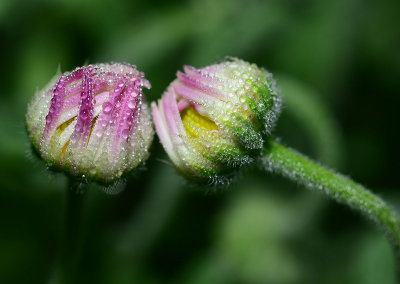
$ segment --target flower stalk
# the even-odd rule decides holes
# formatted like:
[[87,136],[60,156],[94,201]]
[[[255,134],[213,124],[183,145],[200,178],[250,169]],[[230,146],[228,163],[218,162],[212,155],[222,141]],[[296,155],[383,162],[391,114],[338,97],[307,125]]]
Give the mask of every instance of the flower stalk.
[[309,159],[296,151],[286,147],[272,139],[266,139],[266,145],[261,160],[266,169],[271,172],[279,174],[313,190],[320,191],[331,198],[339,202],[344,203],[359,211],[380,226],[386,233],[389,240],[391,241],[395,248],[397,256],[400,256],[400,219],[397,213],[380,198],[363,186],[353,181],[349,178],[326,168]]
[[69,183],[67,191],[67,200],[65,216],[65,225],[63,235],[61,251],[61,256],[58,283],[76,283],[78,274],[81,255],[81,251],[83,240],[82,234],[83,228],[83,214],[86,197],[86,185],[73,178],[69,178]]

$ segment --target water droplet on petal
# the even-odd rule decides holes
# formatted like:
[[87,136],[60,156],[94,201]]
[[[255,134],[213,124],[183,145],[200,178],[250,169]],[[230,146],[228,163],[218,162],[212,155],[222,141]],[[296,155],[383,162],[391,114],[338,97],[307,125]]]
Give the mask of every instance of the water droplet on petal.
[[128,102],[128,108],[133,109],[134,109],[135,105],[135,102],[131,100],[131,101]]
[[127,139],[129,135],[129,129],[124,129],[122,132],[122,137],[125,139]]
[[88,118],[88,114],[87,110],[83,110],[80,114],[81,121],[82,120],[86,120]]
[[103,112],[105,113],[109,113],[112,109],[112,104],[108,102],[107,101],[104,105],[103,103]]

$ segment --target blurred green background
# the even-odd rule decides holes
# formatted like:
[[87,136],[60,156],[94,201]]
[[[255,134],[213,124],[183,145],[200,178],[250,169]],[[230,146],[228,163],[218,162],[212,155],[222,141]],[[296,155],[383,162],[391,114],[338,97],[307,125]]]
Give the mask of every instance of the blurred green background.
[[[63,72],[88,62],[126,61],[143,70],[154,87],[147,93],[149,102],[157,99],[184,63],[200,67],[223,60],[224,56],[236,56],[265,67],[276,75],[284,97],[284,108],[275,133],[283,142],[362,183],[400,210],[399,174],[400,38],[399,0],[340,0],[330,1],[304,0],[257,1],[221,0],[156,1],[0,0],[0,283],[53,283],[65,220],[66,184],[65,176],[47,172],[43,163],[32,157],[24,127],[24,117],[27,104],[37,88],[42,88],[61,65]],[[156,137],[151,156],[144,170],[129,178],[124,192],[110,196],[94,185],[89,188],[83,218],[82,248],[78,283],[394,283],[395,262],[389,243],[375,226],[357,213],[316,193],[267,173],[258,167],[248,169],[230,187],[215,192],[189,184],[164,162],[167,158]]]

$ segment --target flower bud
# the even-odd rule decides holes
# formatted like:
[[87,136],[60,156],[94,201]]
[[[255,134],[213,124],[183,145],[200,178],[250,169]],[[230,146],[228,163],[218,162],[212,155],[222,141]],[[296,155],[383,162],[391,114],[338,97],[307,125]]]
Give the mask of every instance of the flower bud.
[[72,71],[57,76],[42,90],[37,92],[28,107],[26,118],[26,125],[33,147],[39,155],[50,167],[68,172],[69,174],[102,183],[109,183],[138,166],[148,157],[148,149],[152,141],[154,132],[152,126],[150,112],[145,102],[142,89],[151,87],[149,81],[145,80],[144,73],[138,71],[136,67],[128,64],[113,63],[91,65],[79,67]]
[[235,168],[252,162],[263,147],[265,136],[271,133],[280,112],[281,99],[271,74],[255,65],[233,58],[228,61],[213,65],[200,69],[188,66],[184,67],[184,73],[178,71],[177,78],[171,84],[158,102],[158,107],[154,102],[152,106],[153,118],[160,141],[177,169],[191,179],[202,181],[221,182],[223,176],[229,177]]

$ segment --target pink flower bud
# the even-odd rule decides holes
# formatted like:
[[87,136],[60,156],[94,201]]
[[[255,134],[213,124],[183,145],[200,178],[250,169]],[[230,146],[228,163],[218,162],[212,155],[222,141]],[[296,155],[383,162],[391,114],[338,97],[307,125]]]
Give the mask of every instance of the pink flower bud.
[[172,82],[157,104],[152,104],[153,117],[157,133],[164,148],[177,169],[190,179],[220,183],[228,179],[220,177],[231,177],[234,169],[251,162],[260,154],[266,136],[270,135],[280,112],[281,98],[276,87],[272,74],[253,64],[235,58],[199,69],[189,66],[184,66],[184,73],[178,72],[177,79]]
[[149,109],[144,99],[143,87],[148,89],[152,86],[145,78],[143,73],[138,71],[135,66],[127,64],[113,63],[109,64],[100,64],[78,67],[74,70],[60,75],[56,75],[44,89],[36,93],[28,108],[26,119],[27,129],[33,146],[43,160],[47,162],[49,166],[63,170],[74,176],[81,176],[102,183],[108,183],[135,168],[148,157],[148,149],[151,144],[154,132],[152,127]]

